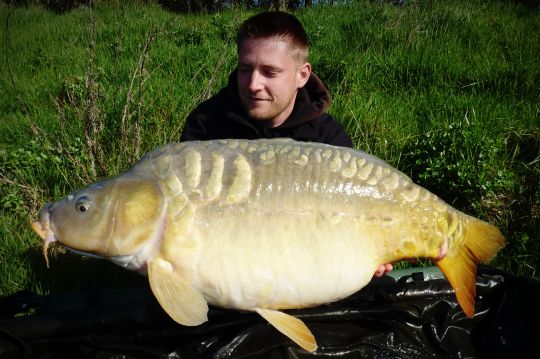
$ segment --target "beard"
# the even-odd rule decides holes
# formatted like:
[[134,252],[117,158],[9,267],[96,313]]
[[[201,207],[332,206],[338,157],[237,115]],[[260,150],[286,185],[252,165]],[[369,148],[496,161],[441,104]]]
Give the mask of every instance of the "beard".
[[256,101],[251,100],[247,97],[242,96],[241,101],[243,108],[252,119],[258,121],[269,121],[275,119],[286,111],[291,105],[294,101],[296,96],[291,96],[288,101],[280,101],[274,97],[270,100]]

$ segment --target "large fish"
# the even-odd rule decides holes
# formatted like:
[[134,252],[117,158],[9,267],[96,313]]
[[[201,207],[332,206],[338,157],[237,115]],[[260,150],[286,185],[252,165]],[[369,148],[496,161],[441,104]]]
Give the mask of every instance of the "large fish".
[[490,260],[504,244],[504,239],[497,228],[456,210],[428,191],[412,182],[407,176],[379,159],[358,150],[282,139],[268,140],[222,140],[180,143],[163,146],[147,154],[125,174],[95,183],[43,208],[32,228],[43,238],[45,258],[49,243],[56,242],[77,251],[107,258],[125,268],[147,273],[152,291],[163,308],[177,323],[193,326],[207,321],[208,303],[222,307],[257,312],[276,328],[308,351],[317,350],[316,340],[304,322],[279,310],[315,306],[345,298],[366,285],[379,265],[407,258],[424,257],[433,259],[454,288],[459,304],[467,316],[474,316],[476,263]]

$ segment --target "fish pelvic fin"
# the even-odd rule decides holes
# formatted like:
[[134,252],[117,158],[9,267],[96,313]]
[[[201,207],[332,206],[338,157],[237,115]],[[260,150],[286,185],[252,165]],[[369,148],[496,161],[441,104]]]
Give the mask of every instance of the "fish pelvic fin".
[[312,333],[303,321],[290,315],[277,310],[257,308],[254,310],[265,319],[280,332],[285,335],[305,350],[313,353],[317,348],[317,343]]
[[504,246],[504,237],[495,226],[468,216],[468,222],[464,229],[462,243],[456,246],[451,245],[446,255],[441,259],[435,262],[441,270],[454,289],[459,304],[467,317],[472,318],[475,312],[476,282],[477,264],[487,262],[495,256],[498,250]]
[[195,326],[203,323],[207,321],[208,304],[204,296],[189,283],[177,273],[171,263],[158,256],[148,263],[148,274],[151,290],[161,306],[170,317],[180,324],[187,326]]

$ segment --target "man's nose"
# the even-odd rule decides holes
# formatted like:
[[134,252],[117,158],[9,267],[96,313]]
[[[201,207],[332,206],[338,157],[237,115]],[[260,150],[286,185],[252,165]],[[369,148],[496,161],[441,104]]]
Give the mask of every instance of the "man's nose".
[[263,86],[263,78],[259,72],[254,70],[251,74],[249,81],[249,90],[253,92],[261,90]]

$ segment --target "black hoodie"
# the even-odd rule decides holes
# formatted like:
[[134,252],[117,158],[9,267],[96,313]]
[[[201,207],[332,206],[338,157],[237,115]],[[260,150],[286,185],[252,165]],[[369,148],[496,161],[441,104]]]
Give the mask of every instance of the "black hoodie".
[[220,90],[218,94],[200,104],[188,117],[180,141],[223,139],[231,138],[242,139],[252,139],[286,137],[301,141],[320,142],[338,146],[352,147],[352,142],[342,125],[331,116],[325,112],[331,102],[330,94],[319,78],[312,73],[305,86],[299,89],[291,115],[279,127],[271,128],[268,121],[260,121],[252,120],[242,107],[238,98],[237,73],[235,69],[229,76],[227,87]]

